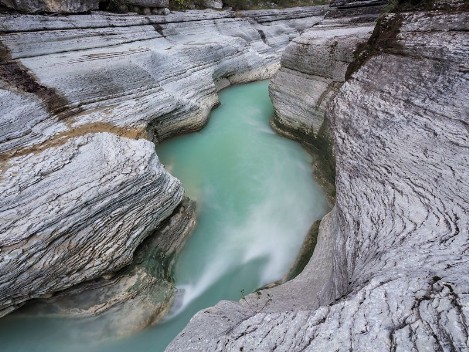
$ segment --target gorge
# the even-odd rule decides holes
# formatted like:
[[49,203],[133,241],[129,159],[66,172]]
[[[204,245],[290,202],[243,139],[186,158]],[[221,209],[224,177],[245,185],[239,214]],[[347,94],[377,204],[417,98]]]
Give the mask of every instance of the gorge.
[[295,279],[244,297],[240,302],[223,301],[198,313],[167,350],[227,350],[286,351],[315,350],[466,351],[468,344],[468,215],[468,71],[467,4],[461,1],[394,2],[374,25],[382,9],[379,2],[342,1],[333,8],[325,6],[286,10],[173,12],[165,16],[97,13],[64,16],[0,14],[0,256],[0,315],[7,315],[31,300],[23,309],[49,310],[48,314],[102,319],[103,328],[119,336],[131,334],[161,319],[167,313],[175,292],[170,275],[175,259],[195,225],[195,204],[186,198],[181,183],[167,172],[156,156],[154,147],[169,137],[197,130],[206,124],[209,111],[219,102],[217,92],[228,85],[273,77],[270,91],[276,114],[272,126],[320,155],[315,172],[337,205],[320,223],[318,243],[311,260]]
[[[313,15],[325,12],[322,8],[276,11],[274,19],[269,12],[248,12],[246,17],[237,17],[231,12],[188,12],[165,16],[143,16],[98,14],[62,17],[38,16],[3,16],[1,23],[4,63],[2,67],[2,116],[2,211],[2,253],[0,307],[4,315],[19,307],[28,299],[46,297],[82,282],[93,280],[93,296],[100,297],[100,286],[108,291],[113,273],[129,263],[135,248],[171,214],[183,198],[183,190],[179,181],[169,175],[157,160],[152,141],[158,143],[173,135],[200,129],[206,122],[209,111],[218,101],[217,90],[231,84],[269,77],[277,67],[281,50],[299,30],[321,19]],[[132,288],[135,277],[124,284],[117,280],[114,298],[81,308],[80,315],[92,315],[98,311],[118,310],[127,317],[125,304],[134,293],[123,295],[119,292]],[[182,243],[177,234],[168,234],[168,247],[175,253]],[[137,329],[155,317],[140,318],[133,303],[132,314],[142,321],[134,323]],[[152,282],[152,273],[137,271],[136,275]],[[149,300],[143,302],[140,311],[148,311]],[[31,35],[42,43],[31,46]],[[265,26],[253,20],[255,16],[269,24]],[[56,248],[68,248],[59,252],[62,258],[55,256]],[[38,217],[43,219],[33,227],[29,226]],[[152,315],[164,308],[154,307]],[[38,193],[44,197],[35,203]],[[122,205],[118,199],[126,199]]]
[[[249,293],[286,275],[311,224],[330,210],[319,186],[315,184],[311,174],[311,159],[296,143],[275,135],[268,125],[273,112],[268,93],[268,81],[262,81],[229,88],[220,93],[220,106],[211,113],[210,122],[201,132],[175,138],[156,147],[158,156],[167,169],[181,180],[187,195],[197,203],[197,226],[179,257],[175,270],[175,284],[178,289],[176,300],[168,319],[141,334],[124,339],[113,339],[97,320],[91,319],[69,321],[65,319],[39,318],[25,314],[24,309],[17,314],[0,320],[0,337],[3,351],[29,350],[46,351],[128,351],[163,350],[197,311],[217,303],[221,299],[240,299],[243,292]],[[43,339],[28,339],[31,334],[50,337]]]

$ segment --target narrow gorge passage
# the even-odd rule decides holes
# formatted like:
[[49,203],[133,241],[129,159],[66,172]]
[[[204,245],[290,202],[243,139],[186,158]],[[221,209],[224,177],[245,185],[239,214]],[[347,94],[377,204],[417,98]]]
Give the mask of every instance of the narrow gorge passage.
[[176,265],[175,277],[178,294],[169,317],[162,323],[130,338],[101,342],[100,331],[93,328],[92,319],[78,322],[59,319],[29,319],[12,316],[0,320],[0,337],[3,351],[143,351],[162,351],[183,328],[196,312],[223,299],[238,300],[242,297],[242,290],[246,294],[262,286],[282,278],[294,262],[307,232],[313,222],[321,218],[329,209],[324,193],[312,177],[311,158],[297,143],[274,134],[268,123],[274,111],[268,95],[268,81],[262,81],[228,88],[220,93],[221,106],[213,111],[209,123],[202,131],[174,138],[156,148],[161,161],[171,173],[181,179],[188,196],[197,202],[198,214],[198,225],[182,252]]

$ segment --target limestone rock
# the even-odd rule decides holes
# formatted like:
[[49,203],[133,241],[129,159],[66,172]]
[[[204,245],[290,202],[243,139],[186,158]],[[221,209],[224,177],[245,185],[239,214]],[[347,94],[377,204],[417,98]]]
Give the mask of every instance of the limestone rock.
[[156,8],[154,7],[161,8],[168,7],[169,5],[169,0],[127,0],[127,4],[130,5],[142,7]]
[[468,12],[447,10],[389,15],[381,21],[368,49],[371,55],[341,88],[329,107],[328,116],[334,133],[337,162],[337,200],[335,208],[321,223],[318,247],[304,272],[291,282],[246,298],[241,304],[224,302],[198,313],[167,350],[172,351],[204,350],[221,351],[466,351],[469,345],[467,326],[469,315],[469,263],[467,257],[469,245],[469,218],[466,207],[469,194],[468,150],[469,146],[469,104],[467,33]]
[[167,8],[153,8],[152,11],[153,14],[160,15],[168,15],[170,14],[170,10]]
[[[280,24],[273,21],[275,11],[270,12],[271,22],[264,26],[254,21],[250,14],[236,18],[232,12],[188,11],[184,13],[173,13],[163,17],[154,16],[150,17],[110,15],[70,16],[63,18],[33,16],[11,17],[3,16],[0,27],[4,33],[0,38],[15,63],[22,65],[25,76],[38,81],[44,87],[52,87],[57,94],[53,101],[59,101],[54,108],[69,111],[70,118],[58,123],[54,120],[54,131],[49,127],[50,119],[37,124],[35,130],[10,142],[11,147],[18,148],[45,140],[58,130],[73,128],[92,122],[110,123],[114,125],[144,128],[151,122],[150,131],[155,140],[162,140],[175,133],[188,132],[199,128],[205,123],[209,110],[218,102],[216,81],[227,79],[231,84],[269,77],[277,69],[281,51],[306,25],[286,18],[288,11],[279,12]],[[24,101],[28,92],[18,92]],[[36,30],[41,30],[41,36],[36,35]],[[16,135],[27,132],[17,131]],[[54,67],[53,75],[49,67]],[[7,115],[11,122],[14,118]]]
[[203,2],[203,6],[207,8],[220,9],[224,8],[223,7],[223,2],[220,0],[204,0]]
[[[269,88],[270,96],[274,106],[275,114],[270,124],[278,133],[300,142],[306,149],[311,151],[317,156],[313,166],[313,173],[325,190],[330,202],[334,204],[335,194],[335,165],[332,133],[325,117],[327,105],[345,80],[350,63],[355,60],[355,54],[359,47],[365,43],[371,35],[378,16],[368,9],[363,14],[347,17],[338,10],[328,12],[328,16],[311,29],[305,30],[301,36],[293,39],[282,56],[281,68],[277,72],[271,81]],[[328,17],[331,12],[335,13],[332,18]]]
[[[319,16],[322,20],[329,10],[330,10],[328,6],[312,6],[308,7],[303,7],[291,8],[275,10],[253,10],[237,11],[237,14],[244,17],[249,17],[253,19],[258,23],[267,25],[271,22],[276,23],[283,20],[292,20],[296,21],[305,18],[315,18]],[[311,23],[310,21],[310,26],[304,28],[309,28],[316,23]]]
[[51,144],[43,150],[39,148],[25,155],[9,159],[7,169],[2,175],[0,209],[1,222],[0,227],[0,307],[4,310],[9,310],[29,299],[49,294],[117,270],[131,262],[133,252],[148,234],[155,229],[162,220],[169,216],[182,199],[183,190],[179,181],[167,173],[158,161],[152,143],[144,140],[131,140],[107,133],[90,134]]
[[71,13],[84,12],[92,10],[97,10],[99,6],[99,0],[0,0],[0,4],[19,11],[29,13],[43,12],[66,13]]
[[308,136],[317,137],[319,130],[323,123],[328,102],[345,80],[348,66],[353,61],[356,49],[370,37],[374,27],[374,23],[365,23],[360,25],[343,23],[342,21],[334,21],[323,25],[317,26],[305,32],[302,36],[295,38],[287,48],[282,57],[281,68],[274,77],[269,88],[270,95],[275,108],[275,114],[274,122],[277,127],[289,130],[293,129],[302,136]]
[[159,225],[157,230],[144,240],[134,252],[132,264],[114,274],[106,275],[101,278],[83,283],[61,292],[50,298],[33,300],[23,308],[19,310],[17,314],[26,315],[31,314],[35,316],[39,314],[82,318],[93,317],[93,319],[82,319],[82,333],[90,338],[100,339],[118,336],[130,335],[146,327],[159,321],[167,312],[173,299],[175,291],[172,278],[172,268],[179,251],[192,231],[196,221],[195,202],[185,198],[176,209],[172,215]]

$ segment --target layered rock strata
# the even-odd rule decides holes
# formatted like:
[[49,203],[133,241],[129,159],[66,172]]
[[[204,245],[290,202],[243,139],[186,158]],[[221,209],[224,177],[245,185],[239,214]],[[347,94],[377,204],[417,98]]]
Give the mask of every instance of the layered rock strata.
[[469,115],[468,38],[468,11],[459,3],[453,2],[443,10],[390,14],[380,21],[366,49],[367,55],[355,69],[331,103],[327,115],[333,129],[337,163],[337,199],[335,209],[322,220],[318,244],[310,262],[297,278],[283,285],[247,297],[241,303],[224,302],[198,313],[170,346],[167,351],[198,350],[235,351],[468,351],[469,288],[469,217],[467,213],[468,184]]
[[170,12],[168,8],[169,6],[169,0],[129,0],[124,3],[120,5],[118,9],[122,12],[132,11],[146,15],[154,14],[157,15],[166,15]]
[[1,196],[0,255],[0,291],[2,314],[9,312],[28,299],[45,296],[84,281],[115,272],[131,262],[134,250],[158,225],[161,221],[170,215],[182,199],[183,189],[179,181],[167,173],[158,161],[152,143],[144,140],[133,140],[108,133],[87,133],[82,136],[72,137],[59,146],[41,146],[27,154],[9,159],[2,174],[0,189]]
[[272,80],[269,89],[271,98],[275,108],[274,126],[286,133],[291,130],[292,137],[302,140],[309,139],[314,141],[318,136],[320,129],[323,124],[327,107],[330,100],[346,80],[347,67],[354,61],[356,50],[369,39],[376,23],[351,24],[343,20],[328,20],[307,31],[291,42],[282,56],[281,67]]
[[99,0],[0,0],[0,5],[4,5],[8,8],[27,13],[47,12],[62,13],[71,13],[84,12],[92,10],[97,10],[99,6]]
[[311,29],[305,31],[301,36],[294,39],[286,49],[282,56],[281,67],[270,82],[269,93],[275,109],[275,115],[270,124],[278,133],[298,141],[315,155],[315,161],[313,165],[314,174],[325,189],[331,204],[335,198],[335,163],[332,137],[328,122],[325,118],[326,109],[330,100],[337,92],[346,79],[348,67],[355,59],[356,52],[370,37],[375,25],[378,15],[374,14],[368,14],[340,17],[340,11],[336,11],[330,16]]
[[184,243],[194,228],[196,220],[195,202],[185,198],[179,205],[171,216],[164,220],[153,233],[142,242],[133,254],[133,260],[131,264],[118,271],[60,292],[50,298],[32,300],[16,313],[23,316],[32,315],[43,315],[87,318],[92,317],[91,321],[87,319],[80,319],[80,333],[90,338],[99,339],[105,337],[129,335],[159,321],[166,313],[171,304],[176,290],[172,281],[172,269],[176,258]]
[[[33,298],[49,297],[56,292],[70,289],[81,283],[107,278],[131,263],[135,249],[176,210],[183,198],[183,190],[179,182],[167,173],[155,154],[154,144],[174,135],[200,129],[207,121],[208,112],[218,103],[217,91],[230,84],[268,78],[278,67],[281,52],[291,39],[323,18],[326,7],[275,11],[228,12],[192,11],[161,16],[145,16],[98,14],[76,16],[0,15],[0,220],[0,315],[6,314]],[[92,302],[82,312],[99,311]]]

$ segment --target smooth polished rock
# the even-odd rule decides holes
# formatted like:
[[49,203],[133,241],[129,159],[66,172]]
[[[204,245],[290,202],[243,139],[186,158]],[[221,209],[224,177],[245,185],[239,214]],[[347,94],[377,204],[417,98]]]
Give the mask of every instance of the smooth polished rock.
[[[58,123],[53,119],[54,128],[49,128],[47,120],[35,126],[34,135],[28,133],[10,142],[12,149],[23,147],[49,139],[63,123],[73,128],[92,122],[109,123],[119,126],[130,126],[143,129],[151,123],[150,131],[157,142],[177,133],[198,130],[206,121],[208,112],[218,102],[216,82],[222,80],[237,83],[270,77],[277,68],[281,51],[302,28],[293,19],[290,27],[285,23],[285,11],[281,12],[281,23],[270,22],[265,26],[253,22],[251,17],[233,17],[233,13],[214,11],[212,19],[209,11],[191,11],[183,15],[179,13],[166,16],[134,16],[112,15],[70,16],[66,18],[56,18],[36,16],[6,17],[0,26],[5,33],[0,38],[13,60],[23,68],[24,76],[31,81],[37,80],[42,86],[52,88],[63,101],[56,104],[71,115]],[[39,35],[34,31],[42,29]],[[7,114],[5,118],[14,119]]]
[[336,20],[323,25],[316,26],[292,41],[283,54],[280,69],[273,78],[269,88],[270,95],[275,109],[274,123],[280,128],[293,129],[301,135],[316,137],[323,123],[328,103],[345,80],[348,66],[354,59],[355,52],[359,46],[367,41],[373,31],[374,23],[355,24]]
[[469,144],[469,102],[467,34],[468,13],[463,11],[448,10],[389,15],[379,22],[378,31],[367,49],[370,55],[345,83],[331,103],[327,115],[334,133],[337,163],[337,199],[335,208],[321,223],[318,247],[303,273],[291,282],[247,297],[239,303],[224,302],[198,313],[169,347],[167,351],[240,351],[467,351],[468,341],[467,323],[469,316],[469,217],[467,211],[469,192],[468,152]]
[[29,316],[45,315],[49,316],[89,318],[80,320],[81,324],[81,334],[90,338],[100,339],[105,338],[130,335],[152,324],[156,323],[163,318],[172,304],[175,292],[175,288],[172,278],[172,270],[176,258],[195,225],[196,221],[196,215],[195,202],[185,198],[174,211],[172,215],[163,221],[154,232],[143,241],[134,252],[132,263],[120,271],[84,283],[58,293],[49,298],[32,300],[18,311],[16,315]]
[[179,181],[166,172],[158,160],[152,143],[143,139],[133,140],[108,133],[90,133],[64,140],[50,141],[50,145],[41,147],[26,154],[9,159],[0,184],[0,218],[0,305],[2,313],[16,307],[31,298],[46,296],[74,285],[118,270],[131,262],[134,250],[162,221],[170,215],[182,199],[183,190]]

